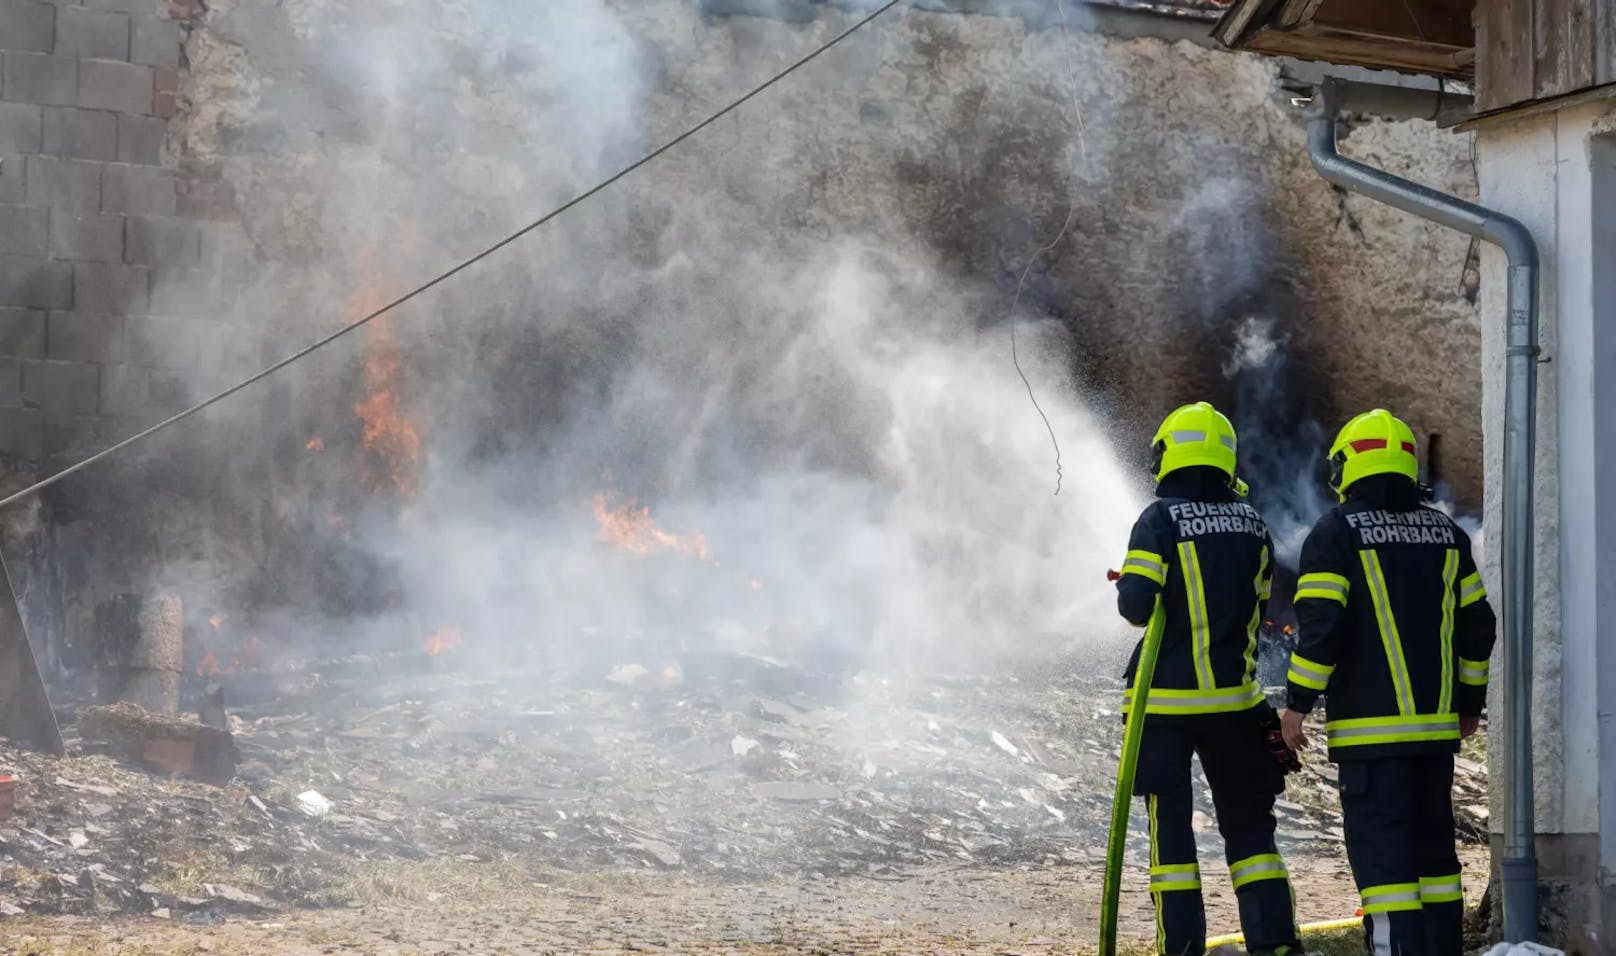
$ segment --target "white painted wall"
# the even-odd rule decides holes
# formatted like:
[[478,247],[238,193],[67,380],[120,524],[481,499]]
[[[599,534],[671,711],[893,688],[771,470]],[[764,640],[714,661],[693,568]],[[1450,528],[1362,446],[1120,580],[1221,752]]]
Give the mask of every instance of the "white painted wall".
[[[1616,481],[1610,445],[1616,442],[1616,319],[1609,293],[1616,270],[1615,208],[1609,208],[1616,192],[1616,149],[1600,136],[1616,133],[1616,105],[1606,101],[1490,127],[1477,132],[1481,203],[1519,218],[1535,234],[1542,258],[1541,339],[1547,364],[1540,367],[1536,509],[1534,734],[1537,826],[1541,834],[1599,834],[1601,799],[1616,808],[1616,699]],[[1505,258],[1490,246],[1483,251],[1483,424],[1486,469],[1485,520],[1489,529],[1501,527],[1504,378]],[[1498,534],[1488,534],[1484,543],[1484,577],[1492,595],[1501,596]],[[1505,753],[1493,747],[1493,781],[1508,780]],[[1602,854],[1607,872],[1616,860],[1616,833],[1610,834]],[[1502,681],[1494,679],[1493,719],[1502,717]],[[1494,786],[1494,830],[1502,828],[1501,786]],[[1500,654],[1495,656],[1494,674],[1501,677]],[[1606,208],[1594,209],[1597,194]]]

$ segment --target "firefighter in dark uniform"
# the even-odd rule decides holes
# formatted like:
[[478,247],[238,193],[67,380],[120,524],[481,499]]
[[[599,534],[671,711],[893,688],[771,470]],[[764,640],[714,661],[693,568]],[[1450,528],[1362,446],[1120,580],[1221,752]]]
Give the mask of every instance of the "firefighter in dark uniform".
[[[1257,632],[1268,600],[1272,568],[1272,540],[1258,512],[1242,498],[1244,487],[1236,477],[1236,434],[1228,419],[1205,402],[1181,407],[1166,418],[1152,441],[1158,498],[1137,519],[1117,585],[1119,611],[1133,626],[1146,626],[1160,593],[1166,618],[1160,654],[1149,694],[1134,789],[1146,802],[1150,832],[1150,889],[1157,913],[1157,951],[1174,956],[1201,956],[1205,951],[1206,927],[1192,815],[1191,757],[1197,754],[1211,790],[1247,945],[1252,954],[1300,953],[1289,876],[1275,845],[1274,801],[1284,787],[1285,768],[1264,742],[1269,729],[1278,738],[1277,720],[1256,679]],[[1136,647],[1127,668],[1127,708],[1134,706],[1133,680],[1141,649]]]
[[1347,853],[1361,895],[1367,944],[1374,956],[1461,956],[1463,901],[1452,804],[1454,758],[1462,738],[1475,732],[1482,714],[1496,624],[1465,533],[1446,514],[1422,504],[1413,431],[1390,413],[1379,408],[1350,420],[1330,448],[1331,484],[1343,502],[1320,518],[1302,546],[1295,606],[1301,635],[1289,668],[1282,730],[1290,747],[1305,747],[1304,718],[1320,696],[1326,697],[1328,754],[1339,767]]

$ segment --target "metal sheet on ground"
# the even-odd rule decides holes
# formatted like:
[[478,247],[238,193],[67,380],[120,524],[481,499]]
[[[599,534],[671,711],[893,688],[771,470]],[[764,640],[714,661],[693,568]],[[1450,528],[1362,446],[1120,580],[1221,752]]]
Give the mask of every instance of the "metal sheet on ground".
[[60,755],[65,752],[63,740],[31,645],[4,559],[0,555],[0,733],[16,742],[43,752]]

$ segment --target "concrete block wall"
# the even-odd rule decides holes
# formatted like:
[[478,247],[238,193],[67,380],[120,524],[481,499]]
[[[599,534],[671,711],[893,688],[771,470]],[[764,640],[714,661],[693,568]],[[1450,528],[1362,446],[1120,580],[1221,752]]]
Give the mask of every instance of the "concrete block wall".
[[225,305],[217,289],[244,246],[227,186],[210,171],[187,168],[164,150],[168,124],[180,110],[185,38],[200,8],[188,0],[80,0],[76,2],[0,0],[0,471],[12,474],[51,471],[118,434],[184,404],[209,371],[197,367],[203,356],[224,351],[213,339],[233,334],[213,310]]

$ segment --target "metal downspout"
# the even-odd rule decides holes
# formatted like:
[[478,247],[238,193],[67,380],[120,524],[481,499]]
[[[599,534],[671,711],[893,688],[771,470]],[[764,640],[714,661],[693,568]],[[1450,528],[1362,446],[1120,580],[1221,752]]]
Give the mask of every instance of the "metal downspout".
[[1502,249],[1508,258],[1507,324],[1502,552],[1505,680],[1504,727],[1510,771],[1502,864],[1504,935],[1507,942],[1536,941],[1538,928],[1531,716],[1532,670],[1533,482],[1538,346],[1538,252],[1530,232],[1517,220],[1342,157],[1336,149],[1336,124],[1341,93],[1334,80],[1317,86],[1308,119],[1309,154],[1315,167],[1328,182],[1488,242]]

